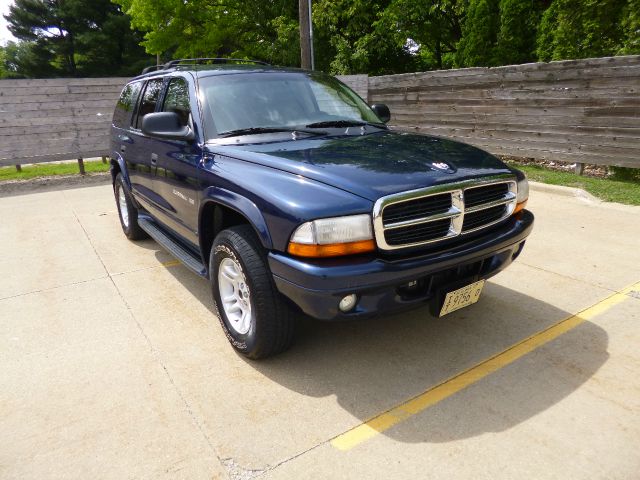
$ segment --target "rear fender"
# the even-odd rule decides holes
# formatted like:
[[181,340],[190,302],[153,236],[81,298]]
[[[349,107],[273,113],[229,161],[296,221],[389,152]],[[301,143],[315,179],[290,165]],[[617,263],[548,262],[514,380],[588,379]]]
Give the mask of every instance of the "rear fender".
[[111,157],[110,166],[110,170],[112,178],[112,183],[115,184],[115,179],[119,169],[125,183],[131,191],[131,185],[128,173],[126,166],[126,163],[122,157],[118,152],[113,152],[114,156]]

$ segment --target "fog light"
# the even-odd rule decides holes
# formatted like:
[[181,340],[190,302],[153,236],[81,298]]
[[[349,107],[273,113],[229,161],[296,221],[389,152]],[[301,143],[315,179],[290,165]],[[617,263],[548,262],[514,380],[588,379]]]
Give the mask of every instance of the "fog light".
[[339,308],[341,311],[346,313],[354,308],[357,302],[357,295],[355,294],[351,294],[342,298],[340,302],[339,303]]

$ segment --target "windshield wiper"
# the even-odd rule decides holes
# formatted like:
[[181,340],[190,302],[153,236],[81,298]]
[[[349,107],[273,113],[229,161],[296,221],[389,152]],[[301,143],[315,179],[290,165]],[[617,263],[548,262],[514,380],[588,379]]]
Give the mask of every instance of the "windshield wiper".
[[369,126],[380,128],[386,128],[386,126],[379,124],[369,122],[352,120],[333,120],[329,121],[325,121],[317,122],[306,125],[307,128],[324,128],[335,127],[339,128],[344,127]]
[[220,133],[219,136],[226,138],[227,137],[256,134],[269,133],[285,132],[298,133],[305,133],[313,135],[324,135],[327,133],[322,131],[312,130],[308,130],[297,128],[275,127],[250,127],[252,128],[247,128],[232,130]]
[[323,121],[312,123],[305,126],[308,128],[313,128],[334,127],[344,127],[359,126],[363,126],[367,124],[365,122],[349,120],[334,120],[332,121]]

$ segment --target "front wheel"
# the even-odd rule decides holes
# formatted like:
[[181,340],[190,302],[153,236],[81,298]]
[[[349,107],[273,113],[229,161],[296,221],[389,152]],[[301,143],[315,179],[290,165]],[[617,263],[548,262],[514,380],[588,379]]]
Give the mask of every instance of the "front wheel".
[[130,190],[125,183],[122,175],[118,173],[115,180],[114,187],[114,192],[120,221],[124,234],[131,240],[140,240],[149,237],[140,227],[138,223],[138,209],[135,207]]
[[255,359],[271,356],[286,350],[292,343],[294,327],[294,313],[281,297],[274,284],[266,259],[265,253],[252,228],[246,224],[224,230],[216,237],[211,252],[209,269],[213,296],[222,328],[234,348],[247,357]]

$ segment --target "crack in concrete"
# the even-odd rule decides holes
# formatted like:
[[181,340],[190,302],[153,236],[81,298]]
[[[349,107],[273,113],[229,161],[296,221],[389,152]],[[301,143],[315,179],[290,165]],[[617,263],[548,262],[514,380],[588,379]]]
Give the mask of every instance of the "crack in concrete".
[[75,219],[82,230],[95,254],[104,269],[107,276],[103,278],[109,278],[118,295],[126,308],[129,315],[134,322],[147,343],[153,356],[161,367],[173,388],[183,403],[187,412],[193,423],[201,434],[212,452],[220,464],[224,465],[213,444],[193,410],[193,409],[174,380],[165,364],[160,357],[159,351],[154,346],[144,329],[132,310],[131,306],[124,297],[121,291],[115,282],[113,277],[108,271],[90,236],[82,224],[75,210],[71,208]]
[[578,282],[598,288],[609,291],[613,293],[620,293],[618,290],[608,287],[596,284],[564,274],[560,273],[537,266],[533,265],[527,263],[522,261],[518,261],[518,265],[519,264],[538,270],[548,273],[556,275],[570,280]]
[[108,274],[103,276],[74,282],[67,283],[62,285],[58,285],[53,287],[44,288],[27,292],[25,292],[0,298],[0,301],[26,296],[39,293],[47,292],[71,286],[79,285],[109,278]]

